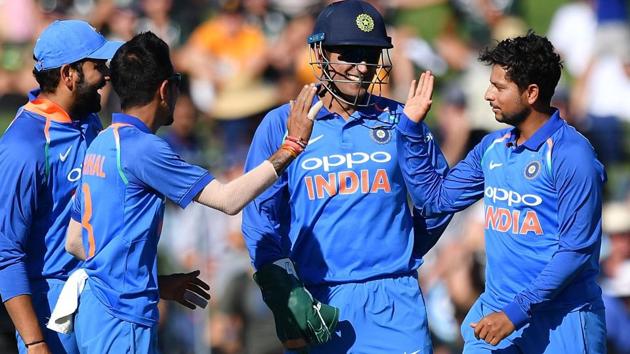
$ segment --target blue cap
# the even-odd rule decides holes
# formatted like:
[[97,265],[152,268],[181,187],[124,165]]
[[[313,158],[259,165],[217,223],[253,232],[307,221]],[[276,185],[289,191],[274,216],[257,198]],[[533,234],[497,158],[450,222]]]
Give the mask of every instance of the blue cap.
[[308,37],[308,43],[313,44],[319,42],[324,46],[339,46],[350,45],[374,47],[387,48],[392,48],[391,38],[387,35],[384,21],[380,13],[371,5],[365,1],[355,0],[347,0],[333,3],[327,6],[320,14],[316,20],[313,34]]
[[60,67],[65,64],[69,64],[86,58],[107,60],[111,59],[117,50],[124,43],[117,41],[108,41],[87,22],[79,20],[56,20],[45,29],[37,40],[33,52],[36,61],[35,65],[35,69],[39,71],[56,68]]

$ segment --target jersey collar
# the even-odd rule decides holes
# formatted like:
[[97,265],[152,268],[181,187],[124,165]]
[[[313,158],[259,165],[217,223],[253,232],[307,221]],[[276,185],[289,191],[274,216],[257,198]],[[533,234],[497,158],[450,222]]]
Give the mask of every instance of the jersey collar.
[[[368,117],[376,117],[383,113],[385,108],[378,106],[378,102],[374,102],[376,103],[367,107],[360,107],[351,114],[348,121],[360,119]],[[328,110],[324,105],[320,110],[314,120],[321,120],[329,118],[334,118],[336,115]],[[319,98],[316,94],[313,99],[312,104],[313,105],[319,101]],[[370,100],[376,101],[377,97],[373,96]]]
[[122,113],[113,113],[112,118],[112,124],[117,123],[128,124],[133,126],[146,133],[153,133],[146,124],[136,117]]
[[41,89],[39,88],[35,88],[28,92],[28,100],[30,101],[34,100],[38,97],[41,92]]
[[[557,108],[546,123],[542,126],[526,141],[521,145],[529,150],[536,151],[540,148],[542,144],[564,124],[564,122],[560,116]],[[514,128],[510,140],[516,139],[516,128]]]
[[28,92],[28,96],[29,102],[24,106],[25,110],[33,112],[53,121],[61,123],[70,123],[84,120],[92,114],[96,114],[96,112],[88,114],[86,116],[78,118],[76,117],[72,117],[61,107],[54,102],[45,98],[39,97],[41,90],[40,88],[36,88]]
[[54,102],[45,98],[35,98],[27,103],[24,107],[25,110],[38,114],[46,118],[56,122],[65,123],[72,123],[72,120],[68,113],[60,106]]

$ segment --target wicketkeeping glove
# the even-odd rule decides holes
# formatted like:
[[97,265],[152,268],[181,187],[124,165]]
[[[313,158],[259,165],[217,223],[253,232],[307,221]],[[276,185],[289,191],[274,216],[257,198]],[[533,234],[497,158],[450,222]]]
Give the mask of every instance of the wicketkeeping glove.
[[337,326],[339,314],[338,308],[322,303],[312,297],[310,293],[298,278],[291,260],[287,258],[262,266],[254,275],[254,279],[261,289],[263,299],[273,313],[276,326],[277,335],[281,342],[294,339],[303,339],[310,344],[321,344],[326,342],[331,338],[331,334]]

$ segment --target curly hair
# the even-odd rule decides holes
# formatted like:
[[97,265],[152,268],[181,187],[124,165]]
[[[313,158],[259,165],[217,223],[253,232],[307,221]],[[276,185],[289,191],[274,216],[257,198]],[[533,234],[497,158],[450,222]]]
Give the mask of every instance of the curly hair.
[[507,78],[513,82],[522,90],[526,89],[530,84],[536,84],[540,89],[539,98],[541,103],[549,104],[554,93],[555,88],[561,75],[562,63],[559,55],[554,51],[554,47],[546,37],[538,36],[531,30],[524,36],[506,39],[498,43],[496,47],[483,49],[479,56],[480,61],[489,65],[498,65],[505,69]]

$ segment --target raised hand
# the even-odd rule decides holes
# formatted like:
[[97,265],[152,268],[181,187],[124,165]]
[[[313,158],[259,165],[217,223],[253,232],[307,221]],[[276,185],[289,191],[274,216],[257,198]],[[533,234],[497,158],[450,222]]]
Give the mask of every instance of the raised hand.
[[321,108],[323,104],[322,101],[318,101],[315,105],[311,106],[312,101],[317,91],[317,86],[314,84],[310,84],[304,86],[296,99],[290,102],[290,112],[287,124],[288,130],[288,135],[299,139],[304,142],[308,142],[313,128],[314,119]]
[[211,287],[199,278],[200,270],[189,273],[182,273],[160,276],[158,278],[160,298],[167,300],[176,301],[182,305],[191,309],[198,307],[204,307],[210,297],[208,291]]
[[414,122],[418,123],[425,119],[432,103],[432,97],[434,81],[434,77],[430,71],[426,71],[421,74],[419,79],[411,82],[406,103],[403,112]]

